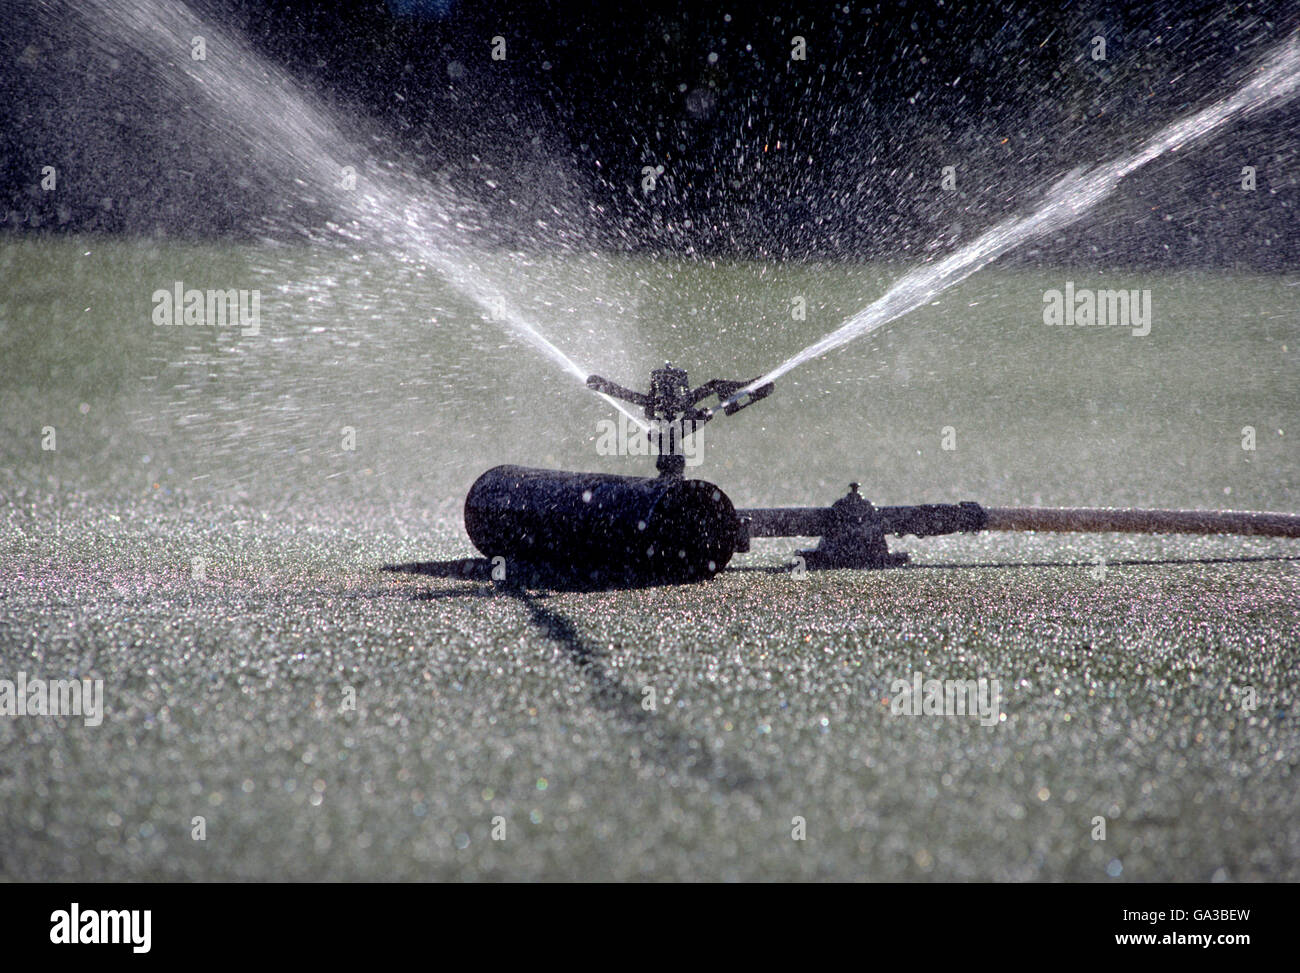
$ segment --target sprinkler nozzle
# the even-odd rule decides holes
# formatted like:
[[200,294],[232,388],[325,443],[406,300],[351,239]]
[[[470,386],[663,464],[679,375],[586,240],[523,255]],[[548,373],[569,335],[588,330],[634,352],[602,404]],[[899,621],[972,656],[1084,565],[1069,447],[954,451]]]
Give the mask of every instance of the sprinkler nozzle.
[[[754,381],[711,380],[696,388],[690,387],[686,371],[666,362],[664,367],[652,370],[648,393],[643,393],[628,389],[594,373],[586,379],[587,388],[642,407],[648,420],[675,426],[689,422],[693,432],[716,415],[715,409],[700,407],[698,403],[715,395],[724,413],[729,416],[750,404],[771,394],[774,384],[769,383],[745,394],[733,402],[728,399]],[[662,475],[681,476],[684,465],[683,458],[671,450],[660,453],[657,465]]]

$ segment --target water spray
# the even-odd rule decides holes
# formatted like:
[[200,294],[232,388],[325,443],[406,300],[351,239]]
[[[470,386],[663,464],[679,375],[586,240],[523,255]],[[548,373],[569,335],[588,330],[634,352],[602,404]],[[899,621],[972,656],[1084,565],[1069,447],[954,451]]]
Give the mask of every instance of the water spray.
[[[1033,213],[1006,219],[941,261],[905,275],[881,297],[837,329],[768,372],[748,382],[713,381],[692,390],[685,372],[670,365],[652,372],[648,393],[636,393],[597,375],[588,376],[586,386],[609,398],[641,406],[651,423],[669,424],[667,449],[660,442],[657,479],[496,467],[476,481],[466,501],[465,522],[471,539],[483,554],[523,560],[569,570],[578,564],[598,572],[614,570],[626,578],[688,580],[712,576],[756,537],[819,537],[818,546],[797,552],[807,569],[881,569],[906,565],[910,555],[888,550],[886,535],[926,537],[983,530],[1224,534],[1300,537],[1300,515],[1270,513],[1092,508],[985,507],[975,502],[876,507],[861,494],[858,482],[829,507],[735,509],[721,489],[703,480],[684,480],[680,440],[720,411],[727,416],[771,394],[774,381],[794,368],[902,317],[1021,244],[1076,222],[1112,193],[1121,179],[1155,159],[1210,135],[1235,119],[1283,104],[1300,93],[1300,41],[1284,43],[1234,94],[1165,127],[1129,154],[1059,179]],[[697,404],[713,394],[720,400],[716,409],[703,409]]]
[[[1103,531],[1300,536],[1300,516],[1268,513],[983,507],[973,502],[876,508],[852,483],[848,494],[827,507],[736,509],[719,486],[684,478],[683,440],[720,412],[729,416],[771,395],[774,380],[790,370],[910,312],[1016,246],[1077,221],[1111,193],[1122,178],[1153,160],[1218,131],[1231,121],[1284,103],[1300,92],[1300,42],[1288,41],[1235,93],[1163,129],[1129,154],[1059,180],[1033,214],[1005,220],[942,261],[907,275],[876,301],[838,329],[762,376],[748,381],[714,380],[692,388],[684,370],[668,365],[651,373],[648,392],[634,392],[584,369],[481,279],[472,242],[461,227],[463,204],[448,189],[372,165],[366,167],[366,191],[340,193],[336,179],[344,164],[365,155],[339,149],[347,142],[322,110],[236,38],[220,36],[228,57],[205,63],[202,71],[180,64],[209,109],[206,118],[218,130],[261,154],[266,167],[289,173],[345,216],[335,229],[343,238],[384,247],[415,264],[431,267],[478,307],[493,313],[513,337],[539,352],[633,420],[645,435],[660,435],[657,478],[497,467],[480,476],[465,499],[465,525],[472,541],[483,554],[568,570],[602,571],[629,581],[705,579],[718,572],[755,537],[819,537],[818,546],[798,553],[808,568],[893,568],[907,563],[907,554],[888,550],[887,535],[926,536],[979,531]],[[214,31],[178,0],[93,1],[114,42],[126,42],[164,64],[198,32]],[[626,404],[642,407],[648,424],[631,413]],[[243,124],[259,135],[250,140],[239,131]]]
[[889,288],[887,292],[835,330],[737,391],[737,397],[776,380],[795,368],[874,331],[924,305],[1006,253],[1030,241],[1072,225],[1110,196],[1123,178],[1165,154],[1175,152],[1222,129],[1232,121],[1281,106],[1300,94],[1300,38],[1293,37],[1273,51],[1237,91],[1200,111],[1174,121],[1140,144],[1134,151],[1088,169],[1078,169],[1058,180],[1032,214],[1004,219],[944,259],[908,273]]
[[[756,537],[819,537],[818,546],[797,552],[807,569],[884,569],[908,564],[908,553],[889,551],[886,535],[923,537],[986,531],[1104,532],[1206,534],[1300,537],[1300,515],[1258,512],[1093,508],[987,507],[974,502],[877,507],[861,494],[858,482],[830,506],[736,509],[721,489],[703,480],[682,480],[684,461],[671,434],[667,450],[660,449],[657,479],[498,467],[485,473],[470,490],[465,512],[467,532],[482,553],[570,568],[614,569],[638,579],[689,580],[712,576]],[[800,365],[910,312],[1019,244],[1075,222],[1108,196],[1123,177],[1161,156],[1213,133],[1233,119],[1289,101],[1300,89],[1300,43],[1292,39],[1232,95],[1161,130],[1132,153],[1060,180],[1033,214],[1005,220],[936,265],[907,274],[876,301],[840,328],[749,383],[715,380],[692,390],[685,372],[670,365],[652,372],[648,393],[636,393],[594,374],[587,378],[588,388],[643,407],[651,422],[705,423],[720,410],[728,416],[771,394],[774,380]],[[717,410],[698,407],[709,395],[718,395]]]
[[[305,197],[326,203],[335,213],[327,232],[310,231],[308,237],[323,245],[347,240],[361,249],[382,249],[415,266],[427,266],[511,338],[547,359],[569,378],[583,383],[588,373],[517,304],[487,282],[478,261],[481,255],[467,224],[474,223],[475,209],[444,181],[425,179],[394,166],[382,166],[346,137],[329,112],[281,70],[262,57],[243,39],[204,19],[181,0],[88,0],[73,9],[96,41],[128,45],[157,63],[174,67],[189,81],[207,123],[229,142],[258,157],[262,170],[290,174]],[[224,55],[200,63],[174,59],[175,51],[187,49],[194,36],[202,35]],[[361,167],[361,180],[346,190],[339,177],[346,167]],[[601,394],[606,403],[622,412],[637,426],[645,425],[616,399]]]

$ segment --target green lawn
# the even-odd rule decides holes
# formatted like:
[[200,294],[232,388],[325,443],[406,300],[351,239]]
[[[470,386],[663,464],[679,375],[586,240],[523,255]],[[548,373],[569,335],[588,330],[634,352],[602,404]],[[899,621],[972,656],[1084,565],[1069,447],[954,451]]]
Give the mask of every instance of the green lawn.
[[[985,535],[893,542],[913,552],[914,568],[794,576],[779,569],[795,542],[762,541],[710,584],[589,593],[523,589],[482,580],[380,570],[382,565],[470,558],[459,506],[472,479],[496,463],[649,473],[651,461],[596,454],[600,401],[419,270],[295,248],[7,238],[0,249],[0,677],[103,678],[105,722],[0,717],[0,876],[7,878],[945,878],[1129,880],[1300,880],[1300,799],[1297,794],[1300,548],[1285,540]],[[990,269],[890,328],[789,374],[770,399],[707,428],[700,476],[720,484],[738,505],[828,504],[854,479],[876,503],[948,501],[1300,510],[1296,353],[1300,345],[1300,288],[1287,278]],[[501,256],[481,270],[580,363],[631,386],[666,357],[703,378],[754,376],[838,325],[902,272],[896,267],[601,258],[512,262]],[[1044,326],[1042,295],[1065,284],[1152,289],[1152,334]],[[151,294],[180,280],[188,286],[261,290],[261,333],[152,325]],[[889,687],[919,669],[929,678],[998,678],[1000,720],[892,715]],[[807,320],[791,319],[792,297],[806,298]]]

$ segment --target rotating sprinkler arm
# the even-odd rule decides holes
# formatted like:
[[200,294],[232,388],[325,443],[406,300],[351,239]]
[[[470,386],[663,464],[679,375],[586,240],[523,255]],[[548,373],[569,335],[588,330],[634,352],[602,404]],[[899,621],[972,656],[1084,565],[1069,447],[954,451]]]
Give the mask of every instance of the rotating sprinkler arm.
[[729,416],[743,408],[771,394],[774,388],[772,382],[762,386],[735,402],[727,403],[728,398],[754,381],[711,380],[692,390],[686,384],[686,372],[667,363],[664,368],[652,371],[650,393],[636,392],[594,373],[585,380],[588,388],[642,407],[646,410],[647,418],[667,421],[688,420],[700,423],[709,421],[716,412],[712,409],[695,407],[705,399],[715,395],[724,407],[723,412]]
[[[769,383],[733,402],[725,399],[751,383],[716,379],[691,389],[686,371],[668,364],[651,372],[649,390],[645,393],[635,392],[596,374],[588,376],[585,384],[593,390],[643,407],[645,415],[652,423],[666,424],[667,445],[660,443],[656,466],[662,476],[682,477],[685,467],[685,458],[679,450],[684,439],[713,418],[716,413],[712,408],[699,408],[700,401],[716,395],[726,415],[732,415],[741,408],[770,394],[773,386]],[[653,440],[656,435],[663,436],[666,430],[646,430]]]
[[597,392],[646,408],[649,404],[649,397],[643,393],[636,392],[593,373],[585,379],[587,387]]
[[[774,389],[774,383],[768,383],[758,388],[734,402],[728,402],[729,398],[756,380],[738,381],[716,379],[708,382],[689,393],[693,402],[698,402],[715,394],[723,408],[724,414],[729,416],[751,404],[770,395]],[[711,416],[713,410],[709,410]]]

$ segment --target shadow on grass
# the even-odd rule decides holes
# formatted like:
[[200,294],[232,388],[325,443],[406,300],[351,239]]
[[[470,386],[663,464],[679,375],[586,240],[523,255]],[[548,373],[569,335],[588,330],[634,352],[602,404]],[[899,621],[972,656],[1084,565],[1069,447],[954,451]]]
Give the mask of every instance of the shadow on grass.
[[[505,579],[496,580],[498,584],[508,583],[515,588],[568,592],[593,592],[650,588],[682,584],[700,583],[703,579],[695,580],[648,578],[635,573],[606,570],[581,572],[576,569],[511,561],[506,566]],[[444,578],[493,582],[493,564],[485,558],[466,558],[443,561],[433,561],[383,565],[380,571],[414,574]]]
[[[521,581],[492,580],[492,564],[484,559],[468,559],[383,566],[380,570],[490,583],[492,587],[437,591],[422,590],[411,595],[413,601],[433,601],[458,598],[510,598],[525,608],[531,623],[543,637],[558,647],[587,684],[593,704],[615,719],[624,730],[635,735],[640,751],[632,754],[670,771],[683,771],[713,786],[721,786],[730,791],[750,791],[762,776],[744,761],[714,753],[704,741],[679,732],[655,712],[643,708],[641,695],[628,688],[608,669],[603,651],[581,636],[571,619],[541,602],[552,595],[547,591],[529,591]],[[552,591],[603,591],[611,586],[560,588],[547,584]],[[528,580],[555,581],[555,577],[539,576]]]
[[[510,589],[533,589],[533,598],[547,598],[547,592],[596,592],[703,582],[659,581],[613,575],[583,576],[550,568],[510,563],[508,574],[513,580]],[[442,578],[492,582],[492,564],[484,558],[466,558],[446,561],[413,562],[381,566],[382,571],[416,574]],[[865,571],[996,569],[1025,570],[1039,568],[1096,567],[1097,561],[1055,560],[1051,561],[998,561],[911,563],[885,569],[834,569]],[[1300,561],[1300,555],[1250,555],[1246,556],[1145,558],[1106,559],[1106,566],[1176,566],[1251,563],[1279,563]],[[793,571],[793,564],[759,566],[729,566],[722,573],[788,575]]]

